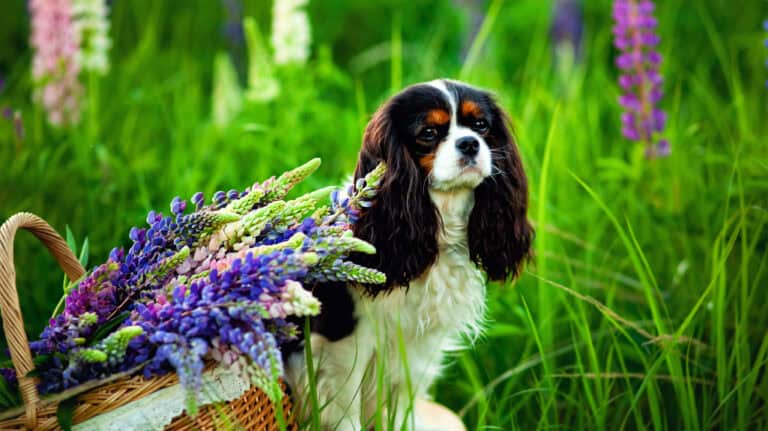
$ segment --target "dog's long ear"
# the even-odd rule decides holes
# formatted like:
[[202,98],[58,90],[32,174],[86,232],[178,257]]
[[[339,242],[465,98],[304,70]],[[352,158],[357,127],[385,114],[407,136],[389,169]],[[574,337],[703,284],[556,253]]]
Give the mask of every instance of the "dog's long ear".
[[355,173],[355,180],[363,177],[381,161],[385,161],[387,165],[386,173],[382,179],[372,206],[364,210],[354,226],[354,235],[374,245],[377,251],[376,255],[356,255],[352,258],[357,262],[384,272],[388,278],[386,284],[366,286],[369,293],[375,293],[398,286],[407,286],[409,281],[419,276],[435,261],[438,250],[436,235],[438,227],[438,217],[428,193],[428,182],[393,126],[390,115],[393,106],[389,103],[380,108],[367,126]]
[[527,180],[516,145],[508,127],[509,121],[495,102],[491,101],[492,111],[492,121],[490,134],[486,140],[491,148],[493,164],[491,176],[483,181],[475,190],[475,204],[469,220],[468,237],[471,259],[485,270],[490,280],[504,280],[511,276],[519,275],[523,262],[531,255],[531,248],[534,232],[527,218],[528,196]]

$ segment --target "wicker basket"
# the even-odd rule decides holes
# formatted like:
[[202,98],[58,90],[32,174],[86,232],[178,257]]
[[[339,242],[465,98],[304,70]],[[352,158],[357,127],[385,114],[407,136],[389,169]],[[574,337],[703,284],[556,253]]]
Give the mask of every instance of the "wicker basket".
[[[48,223],[31,213],[19,213],[8,219],[0,228],[0,306],[5,335],[10,349],[11,357],[18,379],[24,406],[15,410],[0,413],[0,430],[19,429],[51,430],[58,429],[56,412],[59,401],[55,395],[41,399],[36,387],[36,378],[26,376],[34,367],[31,353],[23,324],[15,282],[15,270],[13,260],[13,239],[18,228],[28,229],[48,248],[70,280],[76,281],[86,272],[63,239]],[[248,430],[279,430],[272,403],[266,395],[256,387],[252,387],[238,398],[227,403],[223,411],[215,405],[203,406],[195,418],[182,414],[166,426],[166,430],[202,430],[222,428],[224,419],[240,428]],[[161,389],[179,384],[176,374],[170,374],[165,376],[149,379],[138,376],[128,376],[94,388],[87,383],[82,386],[84,392],[77,394],[73,420],[76,424],[142,398]],[[287,395],[283,400],[283,409],[288,419],[288,429],[293,430],[297,429],[292,417],[290,401]]]

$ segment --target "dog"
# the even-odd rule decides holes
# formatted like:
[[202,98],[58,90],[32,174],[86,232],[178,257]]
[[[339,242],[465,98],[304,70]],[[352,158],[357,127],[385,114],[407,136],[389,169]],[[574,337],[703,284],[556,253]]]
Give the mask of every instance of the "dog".
[[[439,375],[447,352],[461,348],[481,335],[485,319],[486,280],[504,281],[517,276],[530,254],[534,232],[527,218],[528,195],[526,175],[506,116],[490,93],[457,81],[439,80],[410,86],[384,103],[375,113],[366,128],[353,179],[362,178],[382,161],[388,166],[371,207],[363,210],[353,229],[356,236],[376,246],[377,254],[349,256],[354,262],[383,271],[388,279],[383,285],[324,283],[311,288],[322,304],[322,313],[311,322],[310,348],[312,353],[317,405],[321,406],[321,428],[358,431],[370,428],[380,405],[387,400],[395,429],[429,429],[413,408],[414,398],[428,398],[427,390]],[[288,354],[285,374],[298,405],[306,414],[309,396],[307,364],[303,350]]]

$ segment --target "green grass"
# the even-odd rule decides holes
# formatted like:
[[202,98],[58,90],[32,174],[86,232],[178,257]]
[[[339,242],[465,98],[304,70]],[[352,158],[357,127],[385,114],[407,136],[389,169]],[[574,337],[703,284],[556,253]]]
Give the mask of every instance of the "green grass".
[[[300,191],[340,182],[352,172],[364,125],[376,106],[401,86],[438,77],[456,77],[493,90],[511,115],[530,184],[530,215],[537,229],[536,258],[516,283],[489,287],[490,323],[486,335],[474,348],[457,355],[434,391],[437,399],[460,413],[470,429],[768,429],[767,335],[768,235],[768,112],[761,21],[768,16],[768,2],[746,2],[665,0],[658,2],[665,92],[672,156],[657,160],[644,160],[641,147],[620,137],[609,0],[586,1],[584,55],[575,65],[555,59],[548,39],[549,1],[488,1],[477,37],[465,41],[468,20],[446,0],[437,7],[402,1],[372,5],[344,0],[312,2],[313,54],[308,66],[277,69],[282,94],[278,103],[245,103],[242,112],[224,127],[213,124],[211,107],[225,100],[214,98],[214,57],[228,46],[220,30],[225,14],[216,3],[197,0],[182,10],[162,1],[114,1],[112,70],[107,77],[84,77],[88,92],[80,126],[62,131],[47,126],[43,112],[30,102],[28,31],[23,2],[14,0],[0,19],[0,74],[7,80],[0,102],[22,112],[25,138],[16,138],[10,121],[0,118],[0,219],[22,210],[37,212],[63,233],[68,224],[78,240],[88,236],[91,265],[103,261],[112,245],[125,244],[129,227],[140,224],[149,209],[165,209],[173,196],[243,187],[318,155],[325,163]],[[16,258],[22,305],[30,335],[39,333],[60,294],[61,272],[30,235],[19,235]],[[269,4],[248,1],[245,10],[267,35]],[[384,381],[377,381],[377,395],[387,397]],[[375,418],[376,429],[386,429],[386,417]]]

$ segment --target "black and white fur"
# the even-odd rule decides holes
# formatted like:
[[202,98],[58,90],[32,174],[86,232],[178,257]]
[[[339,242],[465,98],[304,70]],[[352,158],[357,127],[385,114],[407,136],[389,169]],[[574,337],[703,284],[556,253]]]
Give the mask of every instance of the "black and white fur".
[[[339,283],[314,286],[313,293],[322,301],[322,314],[312,322],[311,344],[323,429],[359,430],[368,428],[382,398],[393,397],[397,428],[428,430],[411,408],[414,397],[426,398],[429,387],[439,375],[446,352],[461,347],[463,336],[473,341],[482,331],[485,313],[486,279],[504,280],[517,275],[530,250],[533,231],[527,219],[527,180],[503,111],[488,93],[456,81],[438,80],[409,87],[383,104],[368,124],[354,177],[361,178],[383,160],[388,167],[372,207],[364,211],[354,228],[356,235],[376,246],[377,255],[351,256],[356,262],[379,269],[387,275],[387,284],[363,286]],[[303,351],[295,351],[287,357],[287,378],[299,405],[305,405],[308,396],[307,369]],[[383,370],[384,389],[375,382]]]

